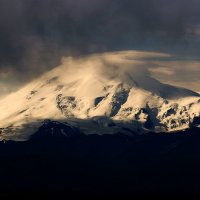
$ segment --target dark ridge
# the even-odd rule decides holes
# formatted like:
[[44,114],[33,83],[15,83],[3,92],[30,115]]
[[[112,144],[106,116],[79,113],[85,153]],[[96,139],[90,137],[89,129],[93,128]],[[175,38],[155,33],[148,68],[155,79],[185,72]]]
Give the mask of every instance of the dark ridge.
[[195,116],[197,117],[194,117],[192,125],[195,126],[196,126],[200,125],[200,115],[199,117]]
[[54,137],[59,138],[69,138],[79,136],[82,134],[79,130],[80,129],[71,126],[65,123],[61,123],[56,121],[49,120],[45,120],[42,125],[35,134],[33,134],[30,138],[31,141],[34,140],[45,138],[45,139]]
[[[98,195],[112,195],[155,196],[176,195],[187,196],[199,195],[200,191],[200,155],[200,129],[196,128],[172,134],[160,133],[152,133],[141,135],[128,136],[120,133],[113,135],[84,135],[77,129],[73,127],[52,121],[47,120],[34,136],[25,142],[12,142],[0,143],[0,158],[1,162],[0,167],[1,174],[0,191],[0,195],[5,194],[36,194],[41,193],[47,195]],[[60,130],[64,130],[66,134],[62,134]]]

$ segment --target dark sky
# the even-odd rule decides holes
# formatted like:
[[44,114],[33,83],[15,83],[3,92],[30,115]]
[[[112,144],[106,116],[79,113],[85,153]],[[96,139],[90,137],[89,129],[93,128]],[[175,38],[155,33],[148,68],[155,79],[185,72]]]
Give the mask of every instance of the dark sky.
[[166,52],[194,58],[199,57],[200,33],[200,0],[0,0],[0,75],[1,79],[10,83],[20,79],[21,82],[26,81],[34,77],[57,64],[62,56],[69,55],[80,55],[94,52],[98,52],[133,49]]

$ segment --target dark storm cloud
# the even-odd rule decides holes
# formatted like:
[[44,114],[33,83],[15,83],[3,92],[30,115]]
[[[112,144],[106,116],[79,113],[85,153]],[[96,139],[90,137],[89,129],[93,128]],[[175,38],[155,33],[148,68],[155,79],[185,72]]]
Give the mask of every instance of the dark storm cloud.
[[178,51],[191,52],[196,53],[198,49],[199,31],[200,17],[199,10],[200,4],[199,0],[101,0],[0,0],[0,73],[7,70],[14,71],[13,74],[20,77],[20,81],[25,80],[42,72],[47,68],[55,66],[62,56],[71,54],[78,55],[93,52],[128,49],[143,49],[169,51]]

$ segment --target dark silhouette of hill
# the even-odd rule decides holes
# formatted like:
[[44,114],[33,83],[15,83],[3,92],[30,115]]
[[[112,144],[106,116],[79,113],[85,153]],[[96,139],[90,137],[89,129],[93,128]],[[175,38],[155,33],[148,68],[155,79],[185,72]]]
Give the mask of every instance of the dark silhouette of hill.
[[[0,194],[22,194],[27,195],[39,193],[49,195],[127,195],[140,196],[179,195],[184,196],[199,195],[200,191],[200,129],[196,128],[171,134],[159,133],[151,133],[139,136],[128,136],[120,133],[113,135],[85,135],[73,127],[48,121],[27,142],[15,142],[11,141],[4,143],[0,143],[0,170],[1,174],[0,189]],[[65,132],[69,134],[60,134]]]

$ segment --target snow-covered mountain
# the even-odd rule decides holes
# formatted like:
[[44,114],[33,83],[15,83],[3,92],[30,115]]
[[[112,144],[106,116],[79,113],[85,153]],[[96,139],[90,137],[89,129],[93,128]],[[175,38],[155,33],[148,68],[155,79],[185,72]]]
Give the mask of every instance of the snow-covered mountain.
[[[48,119],[70,124],[79,127],[85,134],[99,133],[97,134],[123,132],[127,133],[136,132],[142,133],[150,130],[155,131],[166,131],[170,132],[185,129],[193,125],[198,125],[200,116],[200,95],[192,91],[163,84],[149,76],[148,71],[144,70],[143,63],[138,52],[120,52],[116,53],[107,53],[82,57],[83,58],[63,58],[63,64],[46,73],[37,79],[31,82],[21,89],[0,101],[0,140],[26,140],[43,124],[44,120]],[[152,57],[156,55],[150,53],[146,53],[146,57]],[[163,54],[158,56],[167,56]]]

